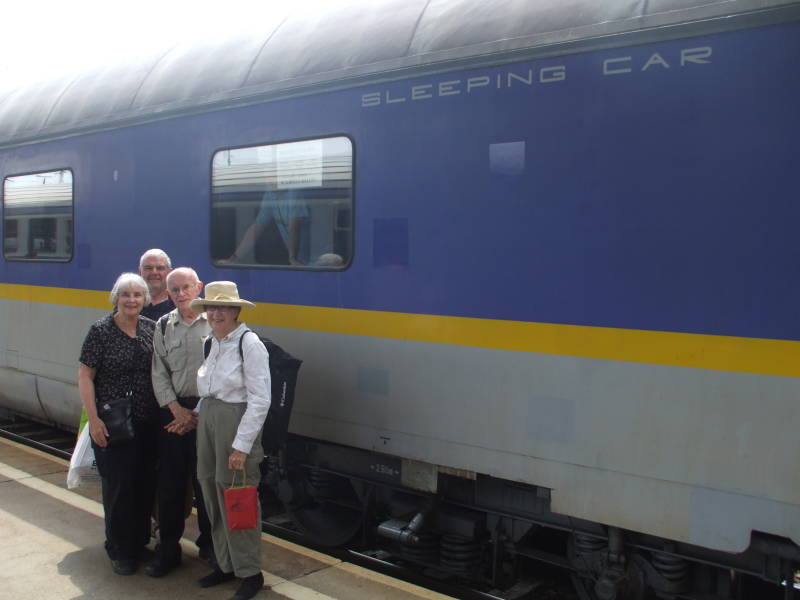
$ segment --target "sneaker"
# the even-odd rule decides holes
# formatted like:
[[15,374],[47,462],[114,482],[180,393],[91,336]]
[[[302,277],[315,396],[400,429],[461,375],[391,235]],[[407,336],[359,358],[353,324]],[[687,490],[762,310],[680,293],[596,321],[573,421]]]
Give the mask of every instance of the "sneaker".
[[264,580],[263,575],[260,571],[258,574],[244,578],[239,588],[233,597],[233,600],[248,600],[256,595],[264,586]]
[[234,572],[226,573],[218,569],[216,569],[209,574],[199,579],[198,582],[201,588],[207,588],[215,586],[234,579],[235,577]]

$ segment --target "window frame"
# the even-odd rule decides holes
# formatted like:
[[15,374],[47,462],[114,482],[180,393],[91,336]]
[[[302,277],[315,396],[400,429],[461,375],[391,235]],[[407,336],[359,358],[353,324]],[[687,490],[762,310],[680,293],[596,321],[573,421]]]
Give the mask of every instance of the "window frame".
[[[212,267],[219,269],[261,270],[271,270],[305,272],[343,272],[350,268],[354,260],[356,252],[356,237],[355,233],[356,213],[356,145],[353,136],[346,133],[327,133],[329,134],[292,138],[283,138],[276,140],[218,147],[212,151],[209,160],[209,171],[208,240],[207,245],[209,261]],[[212,255],[214,195],[214,158],[219,152],[277,146],[284,144],[313,141],[320,141],[335,138],[346,138],[350,144],[350,168],[351,172],[350,187],[350,229],[349,238],[350,255],[342,265],[338,266],[260,264],[222,263]]]
[[[0,188],[0,219],[2,230],[2,238],[3,246],[2,250],[3,260],[7,262],[28,263],[69,263],[74,260],[76,252],[75,227],[76,213],[75,208],[76,186],[74,167],[68,166],[50,168],[4,174]],[[5,189],[6,181],[10,178],[55,173],[61,171],[69,171],[71,178],[71,201],[70,208],[71,214],[70,225],[68,233],[72,241],[71,244],[69,257],[47,258],[8,257],[5,247],[6,231],[6,200]]]

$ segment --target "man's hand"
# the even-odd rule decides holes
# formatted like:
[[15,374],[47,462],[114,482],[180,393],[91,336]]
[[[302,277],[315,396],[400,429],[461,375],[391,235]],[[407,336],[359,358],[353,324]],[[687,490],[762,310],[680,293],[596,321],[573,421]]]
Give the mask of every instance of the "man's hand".
[[196,428],[197,424],[197,417],[195,413],[181,406],[177,401],[172,401],[168,406],[174,417],[173,421],[164,426],[165,431],[179,435],[182,435]]

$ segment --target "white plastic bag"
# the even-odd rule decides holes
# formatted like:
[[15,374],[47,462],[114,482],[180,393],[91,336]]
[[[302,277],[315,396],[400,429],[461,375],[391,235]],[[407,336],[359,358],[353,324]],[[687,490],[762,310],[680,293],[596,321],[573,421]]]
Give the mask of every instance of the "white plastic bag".
[[100,477],[97,468],[89,434],[89,428],[86,424],[79,434],[77,442],[70,461],[70,466],[67,477],[67,488],[72,489],[84,484],[99,483]]

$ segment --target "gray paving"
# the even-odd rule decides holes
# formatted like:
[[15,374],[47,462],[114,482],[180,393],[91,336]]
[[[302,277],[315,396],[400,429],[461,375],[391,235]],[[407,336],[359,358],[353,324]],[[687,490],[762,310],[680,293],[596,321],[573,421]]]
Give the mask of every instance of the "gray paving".
[[[184,557],[182,566],[166,577],[155,579],[145,576],[141,568],[134,576],[122,577],[113,573],[103,547],[104,529],[99,486],[80,487],[75,490],[66,490],[67,462],[0,438],[0,599],[72,600],[162,598],[230,598],[238,585],[235,581],[204,591],[195,581],[210,570],[197,555],[197,548],[189,541],[196,538],[196,520],[193,515],[188,520],[184,543]],[[376,598],[391,600],[427,599],[444,600],[445,596],[366,571],[358,567],[268,536],[263,536],[263,566],[266,582],[274,588],[262,591],[256,598],[286,598],[294,600],[312,600]]]

